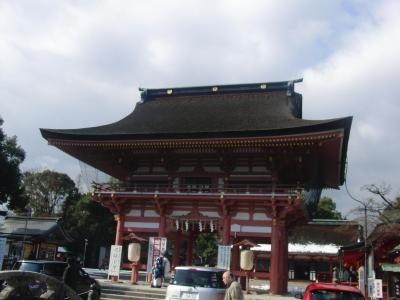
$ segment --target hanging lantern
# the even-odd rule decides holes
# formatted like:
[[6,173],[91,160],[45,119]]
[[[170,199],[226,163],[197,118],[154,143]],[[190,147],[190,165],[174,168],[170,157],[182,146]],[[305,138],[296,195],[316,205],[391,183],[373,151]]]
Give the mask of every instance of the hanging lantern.
[[179,230],[179,220],[176,220],[175,222],[176,226],[176,230]]
[[199,231],[202,232],[203,230],[202,222],[200,220],[199,222]]
[[141,245],[138,243],[130,243],[128,246],[128,260],[130,260],[132,262],[136,262],[140,260]]
[[186,220],[185,224],[185,228],[187,232],[189,229],[189,225],[188,220]]
[[253,264],[254,258],[253,251],[249,250],[242,250],[240,253],[240,268],[244,270],[249,271],[252,269],[253,269],[254,263]]
[[212,233],[214,230],[214,225],[212,219],[210,222],[210,229]]

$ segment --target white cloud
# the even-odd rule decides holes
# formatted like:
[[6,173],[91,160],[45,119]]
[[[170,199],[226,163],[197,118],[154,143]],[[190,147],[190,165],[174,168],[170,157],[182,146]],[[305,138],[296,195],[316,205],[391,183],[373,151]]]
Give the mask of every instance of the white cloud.
[[[400,10],[400,2],[387,1],[373,11],[371,16],[367,17],[355,28],[342,36],[342,44],[328,59],[305,71],[305,83],[303,88],[307,117],[315,118],[339,117],[345,115],[354,115],[354,120],[350,140],[348,155],[349,166],[348,179],[351,189],[361,200],[368,196],[359,190],[362,185],[372,183],[378,183],[383,181],[399,188],[400,182],[397,175],[400,165],[397,154],[399,148],[398,133],[399,127],[397,119],[400,112],[400,108],[398,104],[397,87],[400,76],[400,21],[394,12]],[[355,204],[351,202],[349,197],[342,191],[341,193],[329,193],[340,199],[338,204],[341,209],[347,209]]]
[[[154,87],[273,81],[293,79],[304,75],[304,82],[297,87],[303,94],[304,118],[315,119],[333,118],[354,115],[349,147],[349,188],[356,190],[365,183],[386,181],[396,187],[400,187],[397,174],[399,168],[397,135],[399,108],[397,100],[400,64],[400,20],[397,16],[400,6],[399,1],[376,1],[360,4],[360,0],[346,1],[230,1],[106,1],[19,1],[0,1],[0,111],[6,133],[10,135],[16,134],[22,146],[27,152],[26,168],[40,168],[47,165],[76,177],[80,170],[76,161],[53,147],[48,146],[39,133],[38,128],[72,128],[100,125],[115,121],[130,113],[139,97],[138,87]],[[349,207],[348,200],[343,193],[336,193],[341,210]]]
[[379,128],[376,127],[371,124],[365,123],[361,123],[361,121],[358,127],[359,128],[357,128],[361,137],[367,140],[373,140],[375,141],[380,139],[383,135]]

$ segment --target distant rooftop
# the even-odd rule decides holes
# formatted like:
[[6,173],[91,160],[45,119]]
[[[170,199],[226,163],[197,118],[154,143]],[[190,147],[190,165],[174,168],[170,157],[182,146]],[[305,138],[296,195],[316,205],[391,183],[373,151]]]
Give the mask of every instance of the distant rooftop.
[[[336,245],[332,244],[312,244],[314,243],[306,244],[295,244],[289,243],[288,248],[288,252],[291,254],[307,253],[314,254],[337,254],[339,250],[340,247]],[[257,247],[250,248],[252,249],[250,250],[257,251],[261,251],[270,252],[271,250],[271,245],[269,244],[262,244]]]
[[29,239],[41,238],[45,238],[49,241],[62,242],[71,241],[72,239],[63,229],[59,223],[59,218],[43,217],[10,216],[5,218],[4,224],[1,229],[0,236],[10,238],[17,239],[21,239],[25,236]]

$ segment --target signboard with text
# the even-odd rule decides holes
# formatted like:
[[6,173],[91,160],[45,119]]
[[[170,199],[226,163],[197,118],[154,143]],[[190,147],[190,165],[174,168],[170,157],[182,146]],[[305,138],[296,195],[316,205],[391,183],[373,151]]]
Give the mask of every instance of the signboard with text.
[[374,279],[372,278],[368,278],[368,295],[372,295],[374,298],[373,294],[374,296]]
[[373,297],[376,298],[383,298],[382,281],[381,279],[374,279],[374,292]]
[[120,245],[112,245],[111,248],[109,264],[108,272],[108,276],[115,276],[119,277],[121,261],[122,250],[122,246]]
[[161,237],[150,237],[149,240],[148,254],[147,267],[147,272],[151,272],[152,267],[156,258],[163,252],[166,251],[167,245],[167,238]]
[[231,248],[230,244],[229,246],[218,245],[218,254],[217,267],[229,270],[230,268],[231,252]]

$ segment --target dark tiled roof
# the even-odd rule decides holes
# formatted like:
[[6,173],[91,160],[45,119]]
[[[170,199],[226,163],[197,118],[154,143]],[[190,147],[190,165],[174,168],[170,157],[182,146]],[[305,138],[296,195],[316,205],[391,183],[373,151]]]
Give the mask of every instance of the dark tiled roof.
[[289,94],[285,89],[276,91],[227,93],[210,94],[155,97],[138,103],[132,113],[118,122],[102,126],[78,129],[41,129],[43,137],[47,139],[99,140],[106,139],[147,139],[151,138],[224,137],[269,135],[314,131],[317,126],[321,130],[327,130],[339,128],[350,128],[351,118],[334,119],[321,121],[305,120],[301,119],[302,115],[302,98],[300,94],[294,93]]
[[58,222],[59,218],[41,218],[33,217],[31,218],[15,216],[16,217],[6,217],[3,225],[0,229],[0,236],[4,237],[21,238],[21,240],[25,234],[28,238],[31,237],[52,238],[57,240],[61,240],[70,241],[71,239],[64,231],[61,226]]
[[344,220],[312,220],[307,224],[298,226],[290,232],[289,237],[289,242],[302,243],[307,243],[311,242],[315,243],[324,244],[347,245],[351,243],[355,243],[359,237],[360,234],[359,229],[359,225],[357,222]]

